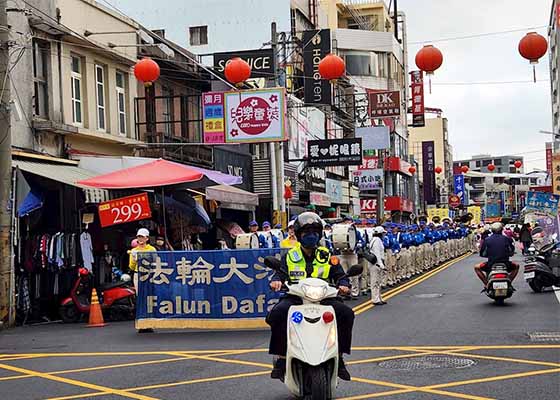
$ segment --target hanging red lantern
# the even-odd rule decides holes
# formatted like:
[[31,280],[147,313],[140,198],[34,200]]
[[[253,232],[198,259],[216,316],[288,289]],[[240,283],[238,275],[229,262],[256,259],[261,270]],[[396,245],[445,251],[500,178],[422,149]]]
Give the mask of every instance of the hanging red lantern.
[[442,172],[442,168],[438,166],[437,165],[434,170],[436,174],[441,174]]
[[340,57],[334,54],[328,54],[318,63],[318,69],[320,76],[324,79],[331,81],[336,80],[342,77],[345,73],[345,64],[344,60]]
[[494,164],[489,164],[487,167],[487,168],[490,172],[494,171],[496,167],[495,166]]
[[464,164],[461,168],[461,172],[465,174],[469,171],[469,167],[465,165]]
[[228,61],[224,71],[226,79],[231,83],[235,85],[238,85],[250,78],[251,74],[251,66],[245,61],[239,57],[235,57]]
[[160,68],[158,64],[153,60],[149,58],[145,58],[139,61],[138,61],[134,68],[134,74],[137,79],[145,84],[145,86],[151,86],[153,82],[159,78],[160,74]]
[[416,172],[416,168],[414,166],[410,166],[412,167],[409,167],[408,171],[410,172],[408,173],[415,174]]
[[536,73],[535,66],[539,61],[539,59],[545,55],[548,48],[548,44],[546,39],[541,35],[535,32],[531,32],[526,34],[526,36],[522,38],[518,45],[518,49],[521,56],[529,60],[533,66],[533,70],[534,82],[536,82]]
[[516,160],[514,163],[515,168],[517,169],[521,168],[522,164],[523,163],[519,160]]
[[429,77],[429,90],[431,94],[431,75],[433,75],[436,70],[440,68],[443,62],[443,55],[440,50],[432,45],[426,45],[416,54],[415,61],[418,68],[423,71],[426,72]]

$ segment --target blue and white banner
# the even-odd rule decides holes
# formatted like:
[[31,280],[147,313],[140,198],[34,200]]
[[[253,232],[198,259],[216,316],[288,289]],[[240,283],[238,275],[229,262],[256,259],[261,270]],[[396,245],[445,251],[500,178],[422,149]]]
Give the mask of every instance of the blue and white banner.
[[274,272],[264,266],[264,257],[272,255],[279,258],[287,250],[275,249],[250,250],[200,251],[143,253],[138,262],[138,289],[136,324],[137,329],[150,328],[252,328],[265,326],[264,318],[269,310],[278,300],[278,295],[270,290],[269,283]]
[[456,175],[454,175],[454,192],[461,200],[461,204],[467,204],[467,202],[465,190],[465,186],[464,175],[460,174]]
[[547,215],[553,216],[557,216],[559,204],[560,196],[554,194],[543,192],[529,191],[527,194],[527,199],[526,210],[540,212]]

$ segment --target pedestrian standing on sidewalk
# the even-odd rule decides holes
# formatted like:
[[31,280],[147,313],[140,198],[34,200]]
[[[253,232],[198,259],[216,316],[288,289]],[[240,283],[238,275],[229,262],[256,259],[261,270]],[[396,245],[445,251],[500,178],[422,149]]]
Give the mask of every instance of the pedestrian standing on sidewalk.
[[528,253],[528,250],[532,242],[532,239],[530,225],[526,222],[522,227],[520,231],[520,241],[522,242],[523,246],[522,250],[522,254],[525,255]]
[[369,252],[375,256],[376,260],[375,264],[368,261],[367,262],[369,273],[371,289],[371,296],[373,304],[378,305],[383,305],[387,303],[381,298],[381,286],[384,278],[383,276],[387,271],[384,261],[384,257],[385,251],[382,237],[385,233],[385,229],[380,226],[373,229],[373,236],[370,241],[368,248]]
[[138,244],[138,246],[129,251],[130,255],[129,260],[129,269],[134,273],[133,280],[135,289],[138,294],[138,254],[146,252],[157,252],[157,249],[152,246],[148,243],[150,234],[148,229],[144,228],[140,228],[137,233],[136,239]]

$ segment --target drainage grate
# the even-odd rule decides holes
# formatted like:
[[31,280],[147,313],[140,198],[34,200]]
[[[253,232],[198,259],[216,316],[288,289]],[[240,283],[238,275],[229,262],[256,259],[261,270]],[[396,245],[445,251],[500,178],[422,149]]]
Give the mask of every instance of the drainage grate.
[[421,298],[426,298],[424,299],[433,298],[438,298],[443,297],[444,294],[442,293],[431,293],[427,294],[421,294],[415,295],[412,297]]
[[460,369],[472,367],[477,364],[475,360],[465,358],[445,356],[424,356],[422,357],[415,357],[406,359],[392,360],[386,361],[379,363],[379,367],[387,369],[400,370],[417,370],[440,369],[448,368],[453,369]]
[[560,341],[560,332],[529,332],[528,335],[531,340],[531,341],[535,342],[552,341],[556,341],[554,342]]

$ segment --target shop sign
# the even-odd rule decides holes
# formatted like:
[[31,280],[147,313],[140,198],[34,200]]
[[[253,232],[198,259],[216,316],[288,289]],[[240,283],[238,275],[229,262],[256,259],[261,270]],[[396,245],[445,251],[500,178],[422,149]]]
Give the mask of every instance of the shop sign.
[[400,91],[386,91],[384,92],[368,92],[370,118],[400,117]]
[[[327,139],[343,139],[344,135],[344,132],[342,127],[334,122],[330,117],[327,121]],[[340,176],[345,178],[345,170],[344,166],[331,166],[326,168],[326,172]]]
[[414,205],[412,201],[398,196],[393,196],[391,197],[386,197],[384,200],[384,206],[385,210],[393,211],[414,212]]
[[408,176],[412,176],[409,169],[412,165],[408,162],[398,157],[387,157],[385,160],[385,170],[388,171],[399,172],[403,174]]
[[371,190],[376,189],[382,186],[383,179],[384,173],[383,169],[360,169],[352,173],[353,179],[354,184],[359,187],[360,191],[367,190]]
[[208,328],[210,323],[223,328],[250,328],[258,320],[263,321],[269,309],[278,302],[279,295],[269,290],[269,281],[274,273],[261,262],[267,256],[282,257],[286,250],[274,249],[201,251],[185,251],[146,253],[139,253],[138,266],[139,289],[136,308],[136,325],[138,329],[145,328]]
[[98,211],[101,227],[106,227],[119,224],[128,223],[140,220],[151,218],[151,211],[147,193],[144,193],[136,195],[120,198],[98,204]]
[[547,174],[548,172],[549,176],[552,176],[552,159],[553,151],[552,146],[554,145],[550,142],[547,142],[546,145],[546,162]]
[[328,80],[322,79],[318,71],[318,67],[319,63],[325,56],[331,52],[331,36],[329,28],[320,30],[314,30],[304,31],[302,40],[304,45],[303,52],[304,72],[304,76],[308,78],[304,82],[304,100],[306,104],[312,104],[331,105],[332,99],[331,89],[331,84]]
[[227,174],[242,178],[242,183],[235,186],[248,191],[252,191],[252,158],[250,154],[243,154],[217,147],[214,147],[214,168],[219,171]]
[[202,98],[203,100],[203,129],[204,143],[213,144],[225,142],[224,113],[224,92],[208,92],[203,94]]
[[264,49],[260,50],[240,51],[234,52],[214,53],[214,67],[217,72],[223,73],[228,62],[232,59],[238,57],[247,62],[251,67],[251,78],[271,78],[274,72],[273,65],[273,54],[272,49]]
[[553,194],[542,192],[530,191],[527,192],[526,209],[528,211],[536,211],[547,215],[554,216],[558,215],[558,208],[560,196]]
[[365,151],[372,150],[377,150],[386,149],[390,148],[390,136],[389,132],[390,128],[387,126],[373,126],[371,127],[360,127],[356,129],[355,137],[362,138],[363,148]]
[[457,195],[450,195],[449,198],[449,206],[452,208],[456,208],[460,206],[461,204],[461,198]]
[[556,153],[552,155],[552,179],[553,193],[559,195],[560,195],[560,153]]
[[353,138],[351,139],[317,140],[308,141],[308,160],[310,166],[319,166],[323,167],[330,166],[353,165],[362,165],[362,154],[361,139],[357,138]]
[[375,198],[371,198],[367,199],[360,199],[360,208],[362,213],[376,213],[377,211],[377,199]]
[[285,88],[273,88],[267,89],[245,91],[225,92],[226,143],[248,143],[282,141],[286,139],[285,118],[286,113],[285,94]]
[[435,166],[435,158],[434,141],[423,141],[422,144],[423,175],[423,181],[424,199],[427,204],[435,204],[436,186],[434,170]]
[[310,204],[313,204],[318,206],[329,207],[331,206],[331,200],[329,196],[325,193],[314,192],[310,192],[309,195]]
[[330,199],[331,203],[344,204],[344,197],[343,193],[342,182],[337,180],[327,178],[325,182],[326,184],[326,194]]
[[306,174],[308,181],[308,187],[313,191],[324,192],[326,187],[325,183],[326,177],[326,173],[325,169],[321,168],[307,168],[308,174]]
[[412,126],[417,127],[421,127],[425,126],[424,91],[423,75],[423,71],[410,71],[411,79],[411,87],[412,109],[413,121]]
[[358,167],[358,170],[376,169],[379,168],[379,158],[376,156],[363,156],[362,163],[362,165]]

